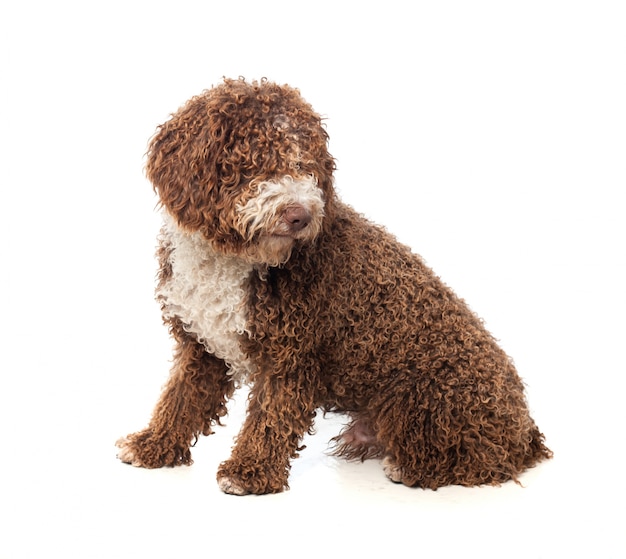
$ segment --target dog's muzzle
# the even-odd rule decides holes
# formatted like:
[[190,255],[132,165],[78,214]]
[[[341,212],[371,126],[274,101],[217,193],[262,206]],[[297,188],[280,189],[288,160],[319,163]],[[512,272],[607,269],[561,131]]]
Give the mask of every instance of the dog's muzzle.
[[310,176],[296,179],[290,176],[285,176],[275,181],[266,181],[258,185],[255,195],[244,204],[238,206],[238,227],[244,237],[251,240],[255,238],[270,236],[298,239],[311,238],[315,237],[319,231],[324,214],[324,197],[314,178]]

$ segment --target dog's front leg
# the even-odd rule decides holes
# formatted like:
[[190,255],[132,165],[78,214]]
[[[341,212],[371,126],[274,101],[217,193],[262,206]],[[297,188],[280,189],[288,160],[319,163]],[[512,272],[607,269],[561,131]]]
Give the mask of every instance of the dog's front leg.
[[154,468],[192,463],[190,449],[193,440],[201,434],[210,435],[212,425],[216,423],[226,414],[226,401],[232,394],[234,388],[232,380],[227,374],[227,367],[223,361],[206,352],[203,346],[182,329],[180,324],[175,323],[172,327],[172,333],[177,343],[171,375],[156,406],[149,426],[144,430],[118,440],[116,444],[119,448],[118,457],[124,462],[141,467]]
[[237,495],[276,493],[288,489],[288,478],[291,459],[297,456],[298,448],[305,433],[311,428],[315,414],[312,390],[289,379],[275,377],[266,379],[257,379],[251,391],[246,419],[232,452],[230,459],[221,464],[217,474],[218,484],[224,492]]

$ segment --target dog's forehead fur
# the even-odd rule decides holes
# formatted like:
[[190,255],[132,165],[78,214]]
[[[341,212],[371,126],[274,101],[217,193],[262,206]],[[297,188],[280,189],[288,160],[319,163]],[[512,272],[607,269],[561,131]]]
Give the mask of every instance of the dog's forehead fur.
[[321,118],[294,88],[265,81],[253,82],[226,79],[223,83],[190,99],[166,122],[159,127],[149,146],[146,170],[162,204],[184,229],[199,232],[226,250],[237,254],[249,243],[233,226],[236,221],[236,209],[247,196],[246,191],[265,181],[277,181],[288,175],[297,180],[311,176],[322,193],[325,205],[324,213],[328,214],[334,197],[333,182],[334,161],[327,148],[328,135],[323,127]]

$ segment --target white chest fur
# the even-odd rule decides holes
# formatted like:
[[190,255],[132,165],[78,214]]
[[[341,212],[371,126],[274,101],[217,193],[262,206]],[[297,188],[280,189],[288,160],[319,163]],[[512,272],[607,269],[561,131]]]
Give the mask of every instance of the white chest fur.
[[244,380],[253,370],[252,364],[242,352],[239,344],[240,336],[246,332],[246,316],[244,283],[252,271],[252,265],[236,258],[217,254],[200,234],[191,234],[180,230],[171,218],[166,214],[163,232],[165,244],[172,248],[171,256],[172,276],[157,292],[157,297],[164,305],[164,315],[169,318],[179,317],[188,332],[193,333],[209,352],[226,362],[236,380]]

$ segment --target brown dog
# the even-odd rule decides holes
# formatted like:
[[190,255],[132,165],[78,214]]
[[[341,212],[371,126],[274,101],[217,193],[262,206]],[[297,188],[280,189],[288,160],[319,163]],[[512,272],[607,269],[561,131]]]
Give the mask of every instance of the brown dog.
[[333,186],[334,161],[327,150],[327,135],[318,116],[294,89],[264,81],[229,80],[189,101],[160,128],[150,144],[147,172],[166,211],[159,249],[160,269],[157,297],[177,346],[172,372],[148,428],[118,441],[120,460],[148,468],[192,463],[189,448],[200,434],[207,435],[227,412],[226,404],[241,381],[252,385],[246,419],[230,457],[217,472],[221,490],[235,494],[280,492],[288,486],[289,465],[318,410],[346,412],[354,419],[338,438],[338,452],[350,458],[382,457],[384,471],[392,481],[432,489],[449,484],[495,484],[517,478],[525,469],[552,455],[528,412],[523,385],[513,365],[475,315],[410,250],[337,199]]

